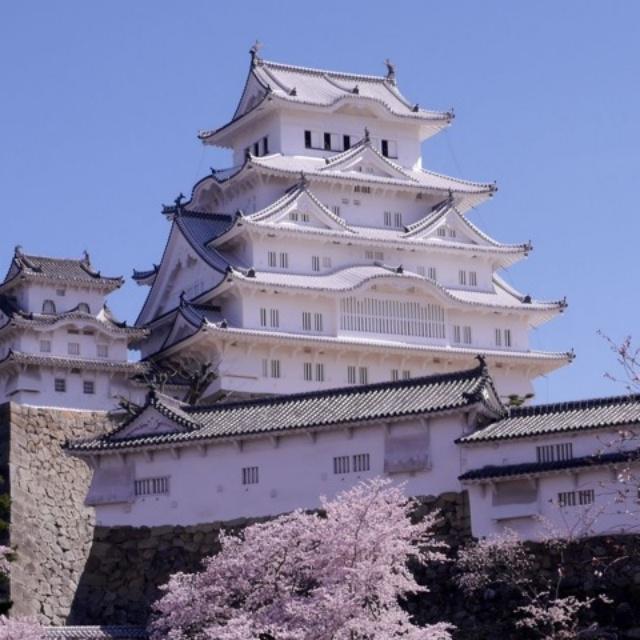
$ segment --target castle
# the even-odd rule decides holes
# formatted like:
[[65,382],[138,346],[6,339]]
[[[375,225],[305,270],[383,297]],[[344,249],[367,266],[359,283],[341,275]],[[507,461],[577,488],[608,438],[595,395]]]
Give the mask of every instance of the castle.
[[[88,259],[67,260],[30,256],[18,248],[0,290],[0,390],[4,399],[26,405],[111,410],[123,399],[138,406],[128,420],[107,434],[67,442],[66,453],[87,462],[94,476],[87,497],[101,527],[182,525],[278,514],[298,507],[315,508],[319,494],[331,494],[360,479],[386,473],[404,482],[413,496],[467,491],[473,535],[484,536],[510,528],[533,540],[543,535],[540,522],[567,527],[581,535],[634,529],[637,491],[624,493],[629,510],[608,500],[621,469],[636,460],[632,439],[620,441],[619,432],[640,423],[640,397],[628,396],[546,405],[510,406],[532,391],[532,380],[572,361],[572,354],[531,350],[529,330],[561,314],[566,300],[541,301],[513,289],[498,272],[531,253],[530,243],[506,244],[488,236],[468,219],[468,212],[495,194],[496,186],[441,175],[422,167],[421,143],[451,124],[453,113],[426,110],[401,95],[392,62],[381,77],[299,67],[263,60],[254,46],[247,78],[232,120],[217,129],[198,134],[203,143],[232,150],[233,167],[213,170],[196,184],[188,201],[181,195],[162,211],[171,225],[159,265],[132,275],[137,284],[151,287],[133,328],[114,319],[104,299],[123,280],[101,276]],[[141,351],[140,362],[127,361],[127,348]],[[195,405],[183,400],[198,386]],[[152,378],[157,387],[146,394],[144,383]]]

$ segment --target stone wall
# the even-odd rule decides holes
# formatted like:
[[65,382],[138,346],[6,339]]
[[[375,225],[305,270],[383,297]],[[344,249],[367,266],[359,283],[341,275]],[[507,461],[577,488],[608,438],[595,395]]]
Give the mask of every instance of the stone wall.
[[83,462],[65,455],[60,447],[66,440],[98,435],[115,425],[106,413],[28,407],[7,403],[0,406],[0,473],[5,481],[2,489],[11,495],[9,544],[17,549],[17,560],[13,563],[9,587],[14,606],[11,613],[37,616],[45,624],[61,624],[67,619],[91,546],[94,523],[92,510],[85,507],[84,502],[90,479],[90,471]]
[[[198,569],[203,558],[216,552],[218,548],[218,535],[222,525],[227,529],[243,527],[256,520],[241,519],[231,522],[179,527],[134,527],[96,528],[90,555],[79,583],[71,619],[74,624],[144,624],[148,618],[151,604],[159,595],[158,587],[166,582],[171,574],[178,571],[192,572]],[[438,532],[442,538],[457,544],[470,537],[469,510],[465,494],[451,493],[436,497],[421,497],[416,517],[435,508],[440,510],[441,516]]]

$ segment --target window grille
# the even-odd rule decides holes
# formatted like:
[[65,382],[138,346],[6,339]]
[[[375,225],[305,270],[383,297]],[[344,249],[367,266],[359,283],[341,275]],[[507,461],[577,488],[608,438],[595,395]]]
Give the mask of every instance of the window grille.
[[422,304],[415,302],[403,302],[386,299],[380,299],[367,297],[361,298],[351,296],[340,299],[340,309],[341,313],[340,322],[341,329],[346,331],[363,332],[393,335],[400,335],[441,339],[445,337],[444,309],[440,306],[432,303]]
[[502,333],[500,329],[495,329],[495,345],[499,347],[502,346]]
[[371,187],[366,185],[355,185],[354,190],[355,193],[359,193],[370,194],[371,192]]
[[308,213],[302,212],[300,214],[300,218],[302,222],[309,222],[310,220],[310,216]]
[[477,272],[473,271],[469,271],[469,282],[470,286],[475,287],[477,286]]
[[592,504],[595,499],[595,493],[594,489],[590,489],[586,490],[582,490],[578,491],[578,501],[579,505],[583,506]]
[[353,385],[357,384],[356,383],[356,367],[350,364],[347,368],[347,380],[348,384]]
[[63,288],[58,288],[60,289],[56,289],[56,295],[61,297],[66,295],[66,290]]
[[290,220],[294,221],[298,221],[298,212],[294,211],[291,211],[288,216]]
[[359,384],[364,385],[368,383],[368,371],[367,367],[359,367],[358,371],[359,383]]
[[316,363],[316,381],[318,381],[323,382],[325,378],[324,371],[324,364],[322,363]]
[[95,385],[94,381],[83,381],[83,393],[86,394],[94,394],[95,392]]
[[558,461],[569,460],[573,458],[572,442],[567,443],[562,443],[537,446],[536,451],[537,462],[541,463]]
[[54,390],[57,392],[66,392],[66,380],[64,379],[56,378],[54,381]]
[[311,312],[306,311],[302,311],[302,327],[304,331],[311,331],[312,327]]
[[262,362],[262,376],[264,377],[268,377],[269,369],[269,363],[268,359],[263,359]]
[[444,227],[439,227],[437,230],[437,235],[440,237],[446,237],[446,228]]
[[472,344],[472,331],[470,326],[464,326],[463,329],[463,339],[464,343],[468,345]]
[[320,271],[320,260],[319,256],[312,256],[311,260],[312,264],[312,271],[316,272]]
[[322,332],[323,330],[323,315],[320,313],[314,313],[314,328],[316,332]]
[[284,252],[280,252],[280,267],[284,269],[288,268],[289,264],[288,257],[288,253]]
[[281,373],[280,360],[275,359],[277,360],[271,360],[271,377],[274,378],[279,378],[281,377]]
[[242,485],[258,484],[259,480],[259,474],[257,465],[249,467],[242,468]]
[[366,454],[359,454],[353,455],[353,472],[362,472],[370,470],[370,456],[367,452]]
[[402,213],[398,212],[394,212],[394,227],[399,228],[403,226],[402,221]]
[[325,268],[329,268],[332,266],[332,262],[331,257],[323,257],[322,259],[323,267]]
[[267,326],[267,309],[265,308],[260,308],[260,326],[265,327]]
[[339,456],[333,458],[333,462],[334,474],[345,474],[350,472],[350,460],[349,456]]
[[431,280],[436,281],[437,279],[437,272],[435,267],[429,267],[428,270],[428,276]]
[[80,353],[80,344],[75,342],[71,342],[73,343],[68,343],[68,354],[71,355],[79,355]]
[[140,479],[136,479],[134,482],[134,492],[135,496],[144,497],[142,496],[165,495],[169,495],[169,476],[165,476],[163,477],[156,477]]
[[576,491],[571,491],[569,492],[558,492],[558,506],[562,508],[567,507],[576,506]]
[[353,205],[356,206],[360,206],[361,202],[359,199],[354,199],[353,201]]
[[303,363],[303,370],[304,380],[307,381],[312,381],[313,377],[312,376],[313,366],[312,368],[312,363],[308,362],[304,362],[306,363]]
[[40,352],[46,353],[50,353],[51,351],[51,341],[49,340],[40,340]]
[[331,209],[333,213],[335,216],[340,217],[341,215],[341,210],[339,205],[332,205]]
[[411,378],[411,371],[409,370],[403,370],[402,374],[402,378],[405,380],[407,380]]
[[453,328],[453,342],[457,344],[461,343],[461,327],[458,325],[454,325]]
[[276,328],[280,327],[279,326],[279,310],[277,309],[271,309],[270,312],[270,323],[271,327]]
[[384,214],[384,226],[389,227],[391,227],[392,223],[392,213],[389,211],[385,211]]
[[448,233],[449,237],[454,238],[456,237],[456,230],[452,228],[447,228]]
[[507,347],[512,347],[511,330],[509,329],[505,329],[504,332],[504,346]]
[[277,256],[276,252],[272,251],[268,251],[268,266],[271,267],[276,267],[277,265]]
[[464,286],[467,282],[466,273],[464,270],[459,270],[459,276],[458,281],[459,279],[459,284]]
[[399,374],[399,370],[397,369],[392,369],[391,372],[391,380],[393,381],[397,381],[400,379]]

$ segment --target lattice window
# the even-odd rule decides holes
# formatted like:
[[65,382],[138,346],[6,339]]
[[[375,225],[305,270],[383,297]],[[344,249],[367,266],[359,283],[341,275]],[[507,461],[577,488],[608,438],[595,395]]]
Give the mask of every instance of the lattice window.
[[95,382],[93,381],[89,381],[85,380],[84,382],[83,380],[83,393],[86,394],[95,394]]
[[259,468],[256,466],[242,468],[242,484],[245,485],[258,484],[259,480]]
[[140,497],[158,495],[169,495],[169,476],[163,476],[161,477],[156,477],[137,479],[134,482],[134,495]]
[[572,442],[562,443],[537,446],[536,451],[537,462],[541,463],[568,460],[573,459],[573,453]]
[[370,456],[367,452],[363,454],[357,454],[353,455],[353,472],[362,472],[370,470]]
[[305,381],[312,381],[313,379],[313,367],[312,363],[308,362],[304,362],[303,365],[303,376]]
[[66,392],[66,379],[56,378],[54,381],[54,390],[57,392]]
[[353,385],[357,384],[356,370],[356,366],[350,365],[347,368],[347,380],[348,384]]
[[338,456],[333,458],[333,464],[334,474],[345,474],[350,472],[350,456]]
[[423,304],[416,302],[402,302],[387,299],[383,300],[375,298],[358,298],[351,296],[340,300],[341,320],[341,329],[347,331],[365,332],[392,335],[400,335],[416,337],[437,338],[445,338],[444,309],[438,305],[429,303]]

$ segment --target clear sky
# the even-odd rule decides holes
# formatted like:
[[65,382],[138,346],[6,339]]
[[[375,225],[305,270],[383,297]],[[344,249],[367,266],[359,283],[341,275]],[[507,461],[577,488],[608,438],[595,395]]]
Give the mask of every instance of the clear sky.
[[[600,329],[616,339],[636,331],[640,309],[637,280],[639,225],[637,205],[640,135],[640,2],[541,1],[533,2],[326,0],[319,2],[112,0],[100,2],[8,0],[0,5],[0,257],[7,266],[16,243],[31,253],[79,257],[86,247],[103,273],[129,276],[133,268],[146,268],[159,261],[169,227],[159,209],[210,169],[230,164],[227,154],[201,146],[196,131],[224,124],[233,112],[249,67],[248,49],[257,37],[264,45],[264,58],[296,64],[383,75],[386,56],[396,64],[399,84],[406,97],[426,108],[456,108],[454,126],[424,144],[424,166],[471,180],[498,180],[498,196],[472,213],[470,219],[503,242],[534,241],[533,255],[505,275],[514,286],[539,298],[569,298],[569,311],[532,334],[534,348],[577,351],[576,362],[536,384],[539,403],[623,392],[623,387],[603,379],[605,371],[616,372],[615,358],[596,332]],[[147,289],[129,282],[111,298],[111,306],[121,318],[133,323]]]

